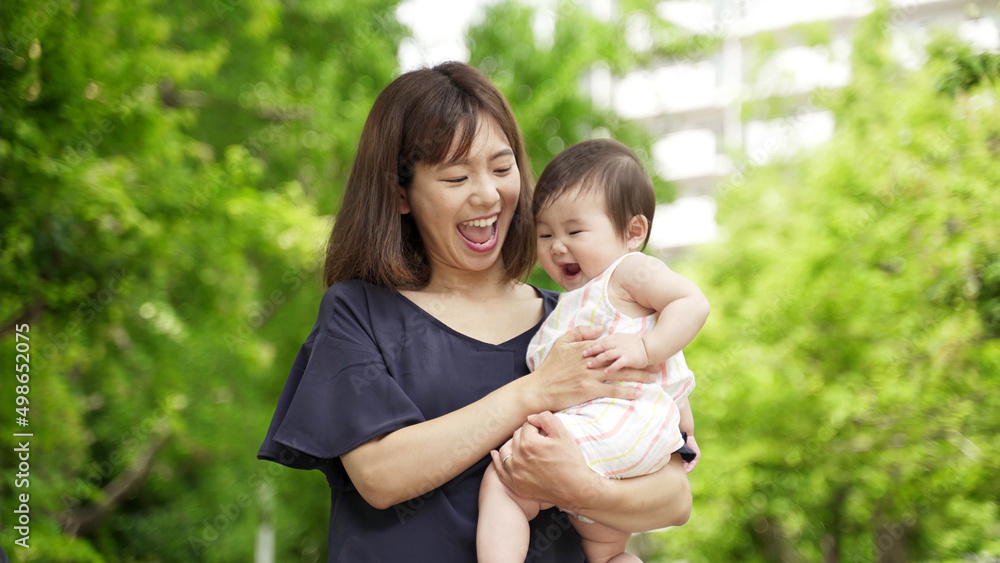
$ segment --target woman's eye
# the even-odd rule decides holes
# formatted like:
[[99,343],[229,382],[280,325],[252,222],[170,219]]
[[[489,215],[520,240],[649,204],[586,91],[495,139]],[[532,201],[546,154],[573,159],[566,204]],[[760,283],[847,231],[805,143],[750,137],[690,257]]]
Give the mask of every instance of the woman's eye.
[[508,173],[512,170],[513,166],[514,165],[511,165],[504,168],[498,169],[494,173],[500,174],[504,174]]

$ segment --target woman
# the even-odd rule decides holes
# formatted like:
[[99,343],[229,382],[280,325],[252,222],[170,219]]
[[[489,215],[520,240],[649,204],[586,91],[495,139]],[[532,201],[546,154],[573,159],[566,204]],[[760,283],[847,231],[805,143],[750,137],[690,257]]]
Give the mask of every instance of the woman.
[[[327,287],[316,324],[297,357],[258,457],[293,467],[322,469],[332,489],[329,561],[474,561],[478,489],[492,450],[514,435],[513,447],[493,461],[505,482],[522,496],[539,499],[630,532],[684,523],[690,510],[690,492],[679,458],[654,475],[619,481],[604,480],[588,469],[575,444],[549,412],[603,396],[631,397],[635,390],[607,382],[602,369],[587,369],[581,352],[595,332],[575,331],[556,345],[544,363],[529,375],[524,360],[527,343],[556,301],[556,294],[519,283],[534,263],[534,233],[529,215],[530,173],[521,135],[506,100],[482,74],[465,64],[450,63],[401,75],[380,94],[367,120],[328,249],[325,272]],[[533,520],[530,561],[584,561],[579,540],[565,514],[553,509]],[[651,375],[634,369],[615,373],[615,380],[648,381]]]

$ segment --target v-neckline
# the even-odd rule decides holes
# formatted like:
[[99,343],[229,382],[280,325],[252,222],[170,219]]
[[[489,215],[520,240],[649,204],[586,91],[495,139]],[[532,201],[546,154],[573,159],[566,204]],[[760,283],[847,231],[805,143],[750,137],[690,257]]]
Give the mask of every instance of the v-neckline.
[[497,344],[482,341],[459,331],[448,325],[428,312],[415,302],[398,291],[394,291],[404,302],[445,331],[477,345],[498,349],[506,348],[514,342],[538,331],[547,316],[545,308],[545,296],[536,286],[527,285],[533,289],[538,297],[542,299],[543,311],[542,317],[534,326],[523,332],[507,340]]

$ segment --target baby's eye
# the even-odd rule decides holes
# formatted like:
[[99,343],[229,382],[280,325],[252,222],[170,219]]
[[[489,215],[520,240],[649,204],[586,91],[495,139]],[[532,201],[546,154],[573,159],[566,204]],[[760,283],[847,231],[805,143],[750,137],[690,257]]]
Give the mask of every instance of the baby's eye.
[[584,232],[579,230],[578,230],[576,231],[572,231],[568,234],[573,235],[578,234]]
[[551,237],[551,235],[547,234],[539,234],[539,238],[542,239],[547,239]]
[[464,182],[467,178],[468,177],[460,177],[458,178],[450,178],[442,180],[444,181],[444,182],[456,184]]

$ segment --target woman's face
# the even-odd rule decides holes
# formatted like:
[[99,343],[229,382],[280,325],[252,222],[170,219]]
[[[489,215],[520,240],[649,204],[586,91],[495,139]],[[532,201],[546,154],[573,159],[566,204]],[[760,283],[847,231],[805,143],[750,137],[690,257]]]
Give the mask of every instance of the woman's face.
[[500,252],[516,208],[521,187],[520,176],[513,150],[499,126],[491,118],[481,118],[469,152],[465,157],[457,158],[451,155],[438,165],[418,163],[415,168],[412,186],[401,189],[403,198],[401,211],[412,215],[423,242],[433,271],[445,268],[467,271],[482,271],[495,266],[502,268]]

